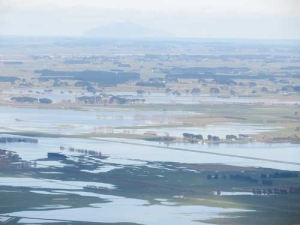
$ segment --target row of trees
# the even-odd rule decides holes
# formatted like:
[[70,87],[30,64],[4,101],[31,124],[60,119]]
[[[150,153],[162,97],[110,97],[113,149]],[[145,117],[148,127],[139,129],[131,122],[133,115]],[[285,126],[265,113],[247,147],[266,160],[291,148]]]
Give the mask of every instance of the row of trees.
[[[182,134],[184,139],[195,140],[204,140],[203,135],[199,134],[185,133]],[[235,140],[248,138],[248,135],[239,134],[238,136],[234,135],[226,135],[226,140]],[[217,136],[209,135],[207,137],[208,140],[213,141],[218,141],[222,140]]]
[[118,96],[111,96],[104,98],[103,98],[100,96],[82,96],[75,99],[78,101],[87,104],[127,104],[138,103],[142,103],[146,101],[143,99],[136,99],[126,98]]
[[184,133],[182,134],[184,138],[189,139],[203,140],[203,136],[200,134],[196,135],[191,133]]
[[298,177],[298,173],[292,172],[286,171],[288,172],[276,172],[272,174],[267,174],[261,173],[260,177],[261,179],[274,178],[296,178]]
[[[182,134],[185,139],[194,140],[201,140],[205,139],[202,137],[204,136],[200,134],[184,133]],[[220,141],[220,138],[217,136],[208,135],[207,138],[208,140],[213,141]]]
[[268,188],[264,189],[256,188],[258,189],[253,189],[252,192],[255,195],[282,195],[298,193],[300,192],[300,188],[289,186],[291,187],[285,188]]
[[13,97],[12,96],[11,101],[22,103],[35,103],[50,104],[52,103],[52,100],[47,98],[42,98],[26,97]]
[[[241,181],[253,183],[259,183],[259,179],[253,178],[250,176],[238,174],[232,174],[234,175],[229,175],[229,177],[228,177],[230,180]],[[225,174],[221,176],[217,174],[214,175],[208,174],[206,178],[208,179],[206,180],[216,180],[221,179],[226,180],[227,178],[227,176]],[[273,184],[272,180],[266,179],[264,179],[260,182],[264,185],[271,185]]]
[[280,178],[298,178],[298,173],[292,172],[276,172],[272,174],[267,174],[261,173],[260,177],[258,178],[254,178],[248,175],[240,174],[234,174],[228,175],[228,178],[225,174],[223,175],[213,174],[215,175],[208,174],[206,178],[208,179],[206,180],[216,180],[221,179],[225,180],[229,178],[231,180],[248,182],[253,183],[261,183],[261,184],[270,186],[274,184],[273,183],[272,177],[273,179]]
[[0,137],[0,143],[16,143],[20,142],[27,143],[38,143],[38,139],[33,138],[21,137]]
[[55,78],[65,79],[72,80],[76,80],[88,82],[94,82],[101,86],[114,86],[118,84],[125,83],[129,81],[135,81],[140,80],[140,75],[139,73],[131,72],[119,72],[97,71],[88,70],[80,71],[57,71],[45,69],[43,70],[36,70],[35,73],[39,73],[42,77]]

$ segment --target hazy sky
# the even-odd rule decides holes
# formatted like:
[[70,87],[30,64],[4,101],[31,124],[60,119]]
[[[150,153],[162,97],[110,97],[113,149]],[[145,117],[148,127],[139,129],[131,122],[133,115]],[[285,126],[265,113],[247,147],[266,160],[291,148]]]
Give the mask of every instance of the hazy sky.
[[131,22],[143,25],[147,27],[166,31],[180,37],[225,38],[261,38],[280,39],[285,38],[300,39],[300,0],[0,0],[0,35],[50,35],[54,36],[61,35],[65,36],[82,35],[87,30],[107,24],[118,22]]

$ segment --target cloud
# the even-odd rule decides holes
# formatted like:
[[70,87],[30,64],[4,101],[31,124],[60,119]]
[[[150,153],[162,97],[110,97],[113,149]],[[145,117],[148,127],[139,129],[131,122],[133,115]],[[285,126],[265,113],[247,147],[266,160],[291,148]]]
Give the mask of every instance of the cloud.
[[257,38],[300,38],[300,1],[296,0],[211,0],[207,1],[199,0],[154,0],[150,1],[142,0],[37,0],[0,0],[0,21],[0,34],[43,35],[81,35],[87,30],[107,24],[117,22],[131,22],[141,24],[151,28],[164,30],[179,36],[192,37],[231,37],[236,38],[240,37]]
[[166,12],[175,12],[198,13],[249,13],[272,14],[295,14],[300,12],[300,0],[183,0],[185,1],[179,0],[124,0],[7,0],[2,2],[6,5],[9,5],[19,10],[35,10],[50,9],[48,10],[57,9],[67,9],[75,7],[89,7],[95,9],[103,9],[122,10],[133,9],[143,11],[154,11],[163,13]]

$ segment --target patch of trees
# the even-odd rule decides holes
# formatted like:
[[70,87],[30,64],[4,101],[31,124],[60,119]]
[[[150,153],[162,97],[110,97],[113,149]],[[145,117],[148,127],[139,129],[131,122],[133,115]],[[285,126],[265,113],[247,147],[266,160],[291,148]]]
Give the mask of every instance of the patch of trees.
[[257,86],[256,82],[250,82],[247,84],[251,87],[253,87]]
[[165,91],[166,94],[168,94],[173,90],[170,88],[166,88]]
[[236,91],[232,90],[230,90],[230,94],[233,95],[237,95],[238,93]]
[[52,100],[47,98],[42,98],[38,99],[40,98],[28,97],[12,97],[11,100],[12,101],[20,103],[36,103],[47,104],[51,104],[52,102]]
[[235,135],[226,135],[226,140],[236,140],[239,138]]
[[14,83],[15,81],[19,81],[20,79],[21,78],[6,76],[0,76],[0,82],[9,82]]
[[[238,174],[233,174],[228,176],[230,180],[243,181],[254,183],[258,183],[260,181],[257,179],[253,178],[250,176]],[[222,175],[216,174],[213,175],[209,174],[206,177],[207,180],[216,180],[221,179],[226,180],[228,178],[225,174],[221,176]]]
[[110,98],[109,103],[112,104],[127,104],[138,103],[146,101],[143,99],[129,99],[117,96],[114,96]]
[[195,134],[188,133],[184,133],[182,134],[184,138],[189,139],[203,140],[203,136],[200,134],[195,135]]
[[17,61],[9,61],[7,62],[3,62],[3,64],[8,65],[23,65],[23,62]]
[[77,98],[76,99],[76,100],[82,102],[86,104],[97,104],[102,103],[102,98],[99,96],[82,96]]
[[105,99],[100,96],[84,96],[76,98],[76,100],[86,104],[107,104],[105,103],[112,104],[127,104],[138,103],[142,103],[146,101],[143,99],[128,99],[123,97],[117,96],[112,96],[109,98],[105,98]]
[[11,100],[15,102],[24,103],[36,103],[38,102],[38,98],[30,97],[12,97]]
[[52,102],[52,100],[47,98],[40,98],[39,101],[39,103],[44,104],[51,104]]
[[207,80],[200,78],[199,80],[198,78],[198,83],[207,84],[209,82]]
[[300,86],[295,86],[294,88],[294,92],[296,92],[300,93]]
[[20,142],[27,143],[38,143],[38,139],[33,138],[19,137],[0,137],[0,143],[16,143]]
[[126,98],[120,97],[118,96],[114,96],[110,98],[109,103],[112,104],[114,103],[119,104],[125,104],[126,102]]
[[140,90],[136,90],[137,95],[142,95],[146,92],[143,90],[138,89]]
[[255,195],[285,195],[290,194],[299,193],[300,189],[300,188],[296,188],[291,186],[292,187],[286,188],[270,188],[264,189],[256,188],[258,189],[253,189],[252,192]]
[[44,69],[45,70],[36,70],[35,73],[38,73],[42,75],[40,76],[47,77],[58,77],[61,79],[70,79],[84,81],[89,82],[93,82],[98,83],[99,86],[114,86],[121,83],[125,83],[131,81],[139,80],[140,79],[140,75],[139,73],[131,72],[125,72],[119,73],[104,71],[94,71],[88,70],[75,72],[71,71],[56,71]]
[[95,89],[92,85],[88,85],[86,88],[87,91],[92,93],[96,93],[97,92],[96,87]]
[[217,136],[208,135],[207,138],[209,141],[220,141],[220,138]]
[[[182,135],[184,139],[186,139],[192,141],[200,140],[204,140],[203,136],[200,134],[199,134],[183,133]],[[221,139],[217,136],[208,135],[207,138],[207,140],[212,141],[220,141]]]
[[274,178],[298,178],[299,174],[298,176],[298,173],[292,172],[276,172],[272,174],[267,174],[261,173],[260,177],[261,179]]
[[[270,186],[274,184],[273,183],[272,178],[298,178],[298,173],[290,172],[276,172],[272,174],[267,174],[261,173],[260,178],[260,179],[250,177],[252,176],[241,174],[233,174],[229,175],[229,179],[231,180],[248,182],[253,183],[260,183],[264,185]],[[222,178],[217,174],[214,175],[208,174],[206,178],[208,179],[206,180],[216,180],[220,178]],[[226,175],[223,175],[222,179],[227,179]],[[278,194],[276,190],[274,190],[274,194]],[[293,193],[293,191],[290,192]]]
[[60,146],[60,150],[67,150],[73,152],[77,152],[82,154],[89,155],[101,158],[108,158],[103,156],[102,157],[102,153],[97,151],[84,149],[79,149],[71,147],[68,147]]
[[261,90],[261,92],[265,92],[265,93],[269,92],[268,88],[264,87],[262,87]]
[[181,94],[178,90],[175,90],[175,92],[174,90],[172,94],[178,97],[182,95]]
[[66,155],[59,153],[50,153],[50,151],[47,155],[49,159],[55,159],[60,160],[58,159],[63,160],[67,158],[67,156]]

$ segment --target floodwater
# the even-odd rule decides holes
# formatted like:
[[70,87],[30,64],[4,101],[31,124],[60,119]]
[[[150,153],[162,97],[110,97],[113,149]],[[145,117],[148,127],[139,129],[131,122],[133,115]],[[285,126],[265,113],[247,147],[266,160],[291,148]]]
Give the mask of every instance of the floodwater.
[[[92,139],[72,138],[52,138],[38,137],[39,143],[0,143],[0,149],[6,149],[16,152],[24,160],[37,162],[37,168],[42,168],[47,177],[55,177],[57,172],[50,170],[46,172],[44,168],[57,167],[61,168],[74,165],[80,160],[83,164],[91,166],[92,169],[80,169],[86,173],[106,173],[127,167],[138,169],[143,166],[165,170],[171,170],[167,167],[170,162],[203,164],[223,164],[244,167],[262,167],[287,170],[300,171],[300,145],[287,143],[281,144],[254,143],[240,144],[206,144],[174,143],[170,144],[115,138],[96,138]],[[34,223],[39,224],[54,222],[64,222],[127,223],[132,223],[148,225],[164,224],[169,225],[187,225],[206,224],[196,221],[230,216],[229,212],[245,212],[241,210],[226,208],[198,206],[182,206],[174,199],[154,199],[155,203],[144,200],[127,198],[118,196],[94,193],[83,188],[88,185],[107,190],[118,190],[118,186],[113,184],[96,182],[87,182],[71,180],[43,179],[24,177],[0,177],[0,188],[12,187],[27,188],[32,193],[42,196],[48,195],[66,198],[70,195],[76,195],[84,197],[95,197],[95,201],[85,206],[79,207],[70,207],[66,204],[58,204],[50,203],[20,211],[0,215],[0,220],[6,221],[8,216],[24,217],[17,223],[24,224]],[[0,107],[0,125],[2,132],[8,129],[30,131],[42,131],[55,134],[78,134],[92,131],[95,127],[99,129],[117,128],[123,126],[137,126],[166,123],[174,116],[183,115],[188,112],[161,112],[157,111],[147,112],[126,111],[122,112],[109,109],[98,111],[78,111],[72,110],[23,108],[21,109]],[[254,125],[226,124],[221,126],[208,126],[201,128],[163,128],[156,131],[160,133],[169,133],[169,135],[180,136],[185,132],[199,133],[203,135],[217,135],[224,139],[226,134],[251,134],[268,131],[265,127]],[[87,156],[78,158],[82,153],[60,150],[60,146],[91,150],[99,152],[108,157],[104,159],[91,158]],[[45,160],[49,152],[61,152],[68,156],[68,164],[58,161]],[[222,192],[222,195],[236,195],[249,193],[229,192]],[[171,168],[196,173],[202,172],[185,168]],[[137,132],[154,131],[150,129],[141,129]],[[155,176],[163,178],[163,173]]]
[[[224,196],[242,196],[240,195],[244,196],[247,195],[247,196],[251,195],[255,195],[251,192],[225,192],[223,191],[219,193],[219,195]],[[214,192],[214,195],[218,195],[218,193],[216,192]]]
[[146,93],[139,97],[136,92],[110,92],[107,94],[111,94],[119,96],[123,96],[127,98],[141,98],[145,99],[145,104],[201,104],[201,102],[219,103],[232,103],[230,104],[239,103],[243,103],[248,104],[255,103],[278,104],[300,104],[300,101],[281,100],[277,99],[267,99],[252,97],[239,97],[221,98],[214,95],[205,94],[195,95],[187,94],[183,94],[180,96],[176,96],[172,94],[168,95],[164,93],[149,93],[151,94]]
[[131,126],[137,126],[159,124],[165,124],[173,120],[175,116],[186,115],[188,112],[176,111],[169,111],[166,113],[162,111],[128,111],[112,110],[108,108],[103,108],[99,111],[85,111],[61,109],[47,109],[25,108],[18,108],[0,107],[0,131],[29,131],[44,132],[56,134],[71,134],[94,133],[112,133],[114,127]]
[[[76,191],[58,191],[58,193],[70,194],[98,198],[108,201],[105,203],[98,203],[90,204],[89,207],[71,208],[62,208],[62,206],[58,206],[58,209],[47,210],[48,206],[41,210],[24,211],[5,214],[3,215],[11,216],[26,217],[28,218],[67,221],[105,223],[134,223],[148,225],[155,225],[159,224],[170,225],[201,225],[206,223],[196,222],[196,220],[205,220],[222,217],[221,213],[240,212],[246,212],[246,210],[241,210],[237,209],[200,206],[177,206],[162,204],[157,204],[151,205],[148,201],[144,200],[127,198],[109,195],[105,195],[93,193]],[[125,206],[127,210],[123,210]]]
[[69,190],[76,189],[74,190],[82,189],[86,186],[93,186],[110,189],[114,189],[117,188],[113,185],[104,183],[94,182],[69,181],[56,180],[50,179],[43,179],[27,178],[5,177],[1,177],[0,184],[0,186],[21,187],[39,188],[46,189],[62,189]]
[[[193,163],[213,163],[240,166],[261,167],[300,171],[300,157],[299,144],[292,144],[286,143],[278,144],[258,143],[236,144],[207,144],[175,143],[168,147],[165,143],[150,142],[139,140],[113,139],[101,139],[91,140],[76,138],[39,138],[39,144],[21,143],[16,143],[6,144],[0,143],[0,149],[5,149],[15,151],[23,160],[34,160],[47,158],[47,152],[59,152],[60,145],[97,151],[101,151],[102,154],[109,156],[108,158],[100,161],[112,166],[135,165],[144,165],[148,162],[170,162]],[[63,151],[64,154],[68,155],[70,160],[72,160],[72,156],[80,154],[72,152]],[[38,163],[43,165],[47,162],[47,166],[51,166],[51,161],[40,161]],[[60,162],[54,161],[55,165]],[[92,161],[87,163],[93,163]]]

